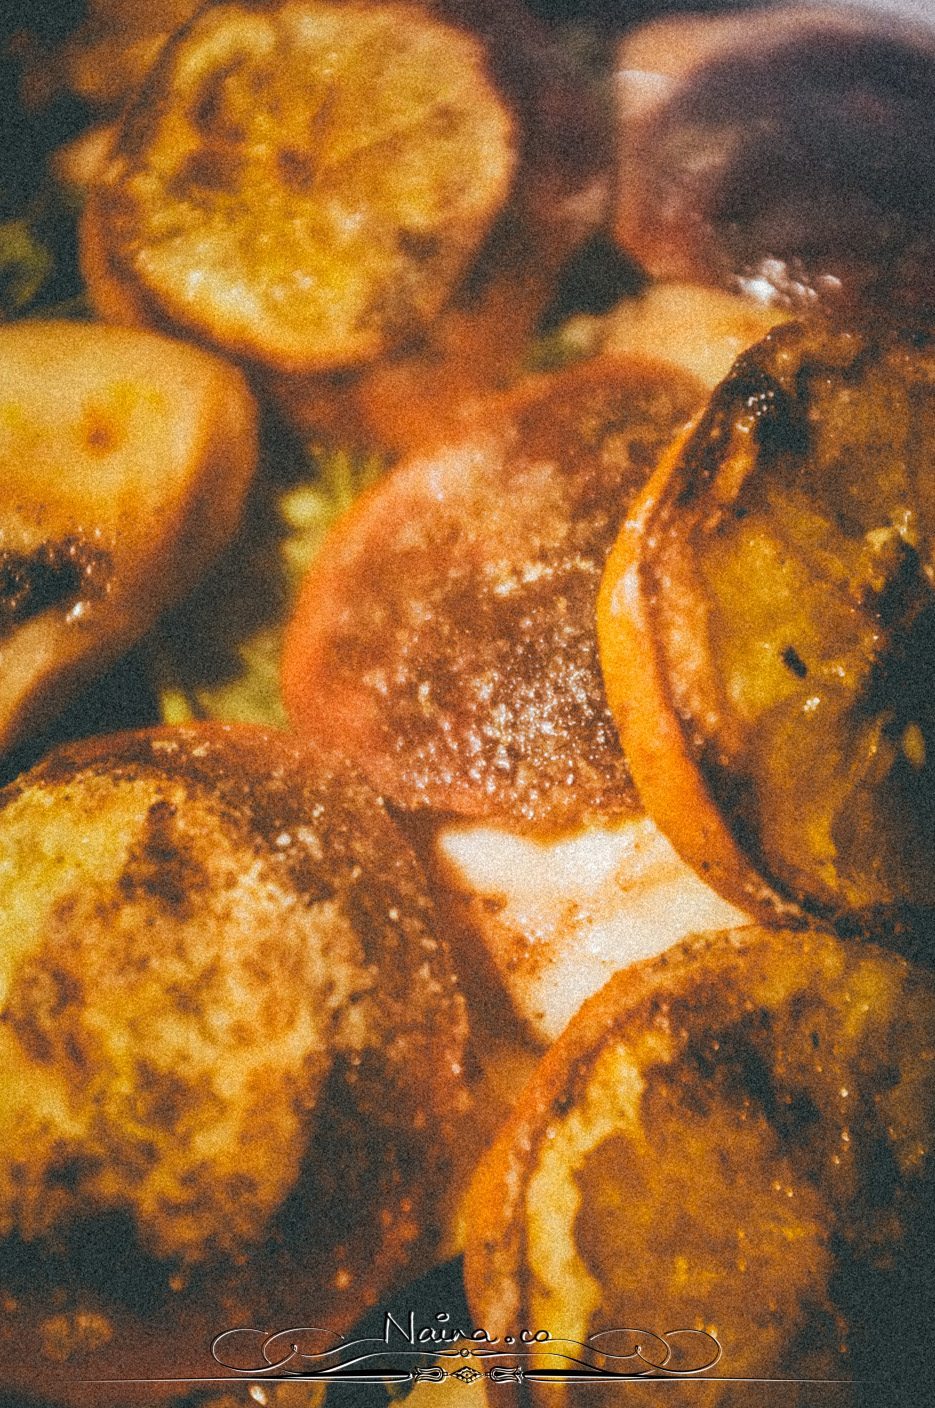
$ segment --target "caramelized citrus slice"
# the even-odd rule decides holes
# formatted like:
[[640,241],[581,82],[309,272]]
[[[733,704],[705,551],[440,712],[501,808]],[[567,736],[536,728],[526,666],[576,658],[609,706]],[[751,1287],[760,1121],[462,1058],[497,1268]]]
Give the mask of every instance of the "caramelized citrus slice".
[[[370,789],[346,767],[274,730],[213,725],[121,735],[63,749],[0,794],[0,964],[3,974],[0,1107],[0,1280],[5,1308],[0,1344],[4,1378],[61,1376],[77,1396],[87,1376],[212,1375],[211,1337],[245,1323],[272,1331],[303,1324],[344,1331],[432,1237],[451,1124],[464,1107],[461,1065],[465,1022],[447,951],[437,939],[425,877],[407,842]],[[97,1343],[74,1334],[82,1316],[98,1323]]]
[[930,480],[935,436],[935,347],[927,336],[786,327],[740,358],[695,429],[660,468],[623,530],[608,564],[599,607],[599,632],[607,690],[645,806],[689,861],[737,902],[804,911],[852,927],[913,925],[935,905],[935,715],[931,683],[935,657],[935,500]]
[[147,306],[149,315],[280,371],[304,372],[348,365],[374,356],[418,331],[444,304],[506,197],[514,168],[513,119],[490,82],[482,42],[408,4],[286,2],[268,5],[225,3],[206,8],[167,47],[125,120],[91,207],[114,272]]
[[402,806],[492,818],[542,832],[632,813],[637,804],[601,684],[593,619],[600,572],[621,515],[645,481],[663,444],[701,399],[700,387],[686,376],[648,362],[610,360],[538,380],[513,396],[489,401],[475,433],[401,467],[376,487],[337,528],[311,570],[286,641],[283,695],[298,729],[353,756],[379,789]]
[[5,491],[0,518],[0,750],[37,728],[63,703],[75,686],[102,669],[151,626],[161,612],[184,595],[234,533],[257,458],[255,405],[242,375],[230,365],[198,349],[147,332],[65,323],[24,322],[0,328],[0,439]]
[[[535,1383],[532,1370],[604,1368],[621,1374],[700,1369],[722,1352],[713,1372],[721,1382],[647,1386],[645,1397],[722,1406],[772,1401],[744,1379],[835,1379],[925,1376],[924,1358],[913,1351],[933,1291],[930,1243],[935,1123],[935,990],[931,975],[876,947],[828,936],[752,928],[690,941],[668,955],[618,974],[582,1011],[547,1054],[477,1176],[469,1197],[465,1273],[473,1323],[500,1337],[545,1329],[552,1343],[526,1344],[520,1360],[534,1404],[617,1404],[640,1391],[637,1385]],[[853,1403],[828,1383],[815,1398],[815,1385],[778,1390],[796,1405]]]

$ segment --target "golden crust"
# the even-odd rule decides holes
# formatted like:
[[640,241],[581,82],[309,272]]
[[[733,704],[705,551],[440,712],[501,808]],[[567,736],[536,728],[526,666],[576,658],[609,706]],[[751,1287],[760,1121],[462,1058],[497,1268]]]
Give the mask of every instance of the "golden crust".
[[[127,1362],[123,1331],[133,1340],[152,1324],[147,1360],[171,1374],[206,1351],[201,1329],[213,1317],[215,1334],[241,1323],[321,1324],[345,1330],[433,1236],[434,1200],[444,1186],[449,1131],[464,1107],[461,1063],[466,1023],[447,953],[434,933],[434,912],[418,862],[379,801],[346,766],[273,731],[215,725],[127,734],[63,748],[0,795],[0,885],[3,895],[5,1153],[0,1166],[0,1273],[8,1298],[42,1262],[67,1313],[101,1316],[112,1337],[85,1362],[102,1374]],[[17,1378],[9,1358],[42,1356],[47,1315],[26,1295],[0,1337],[4,1374]],[[82,1266],[81,1248],[90,1234],[115,1259]]]
[[115,277],[172,326],[279,373],[307,374],[365,362],[421,330],[442,308],[508,195],[515,163],[514,122],[488,77],[484,48],[478,40],[413,6],[285,0],[262,8],[234,2],[207,8],[169,43],[127,117],[97,192],[99,225],[107,264]]
[[[545,1057],[475,1179],[469,1198],[465,1275],[473,1321],[497,1336],[544,1325],[554,1337],[584,1340],[596,1330],[635,1325],[660,1335],[679,1326],[707,1327],[725,1351],[718,1373],[839,1377],[869,1368],[875,1314],[888,1304],[893,1248],[904,1264],[903,1294],[925,1295],[931,1274],[924,1249],[935,1102],[935,993],[930,976],[891,954],[821,934],[749,929],[692,940],[660,958],[621,973],[590,1001]],[[729,1387],[712,1385],[707,1403],[740,1403]],[[892,1172],[885,1186],[878,1180],[881,1156]],[[880,1342],[875,1351],[890,1363],[891,1342]]]

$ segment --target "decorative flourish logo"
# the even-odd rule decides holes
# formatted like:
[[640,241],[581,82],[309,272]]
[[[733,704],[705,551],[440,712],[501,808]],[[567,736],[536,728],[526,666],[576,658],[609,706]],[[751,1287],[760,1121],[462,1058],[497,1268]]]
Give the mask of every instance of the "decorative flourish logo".
[[301,1327],[269,1334],[249,1327],[230,1330],[216,1337],[211,1348],[215,1361],[238,1377],[333,1382],[379,1382],[390,1385],[455,1379],[469,1385],[486,1377],[491,1383],[620,1381],[657,1377],[690,1379],[703,1376],[718,1363],[722,1351],[713,1334],[688,1327],[660,1333],[636,1328],[605,1329],[581,1340],[557,1336],[544,1329],[522,1329],[499,1338],[482,1327],[465,1328],[453,1325],[447,1312],[439,1312],[432,1323],[417,1325],[414,1313],[402,1319],[387,1311],[382,1336],[330,1342],[326,1331],[315,1327]]
[[402,1317],[385,1312],[382,1335],[361,1339],[337,1338],[321,1326],[306,1325],[271,1333],[243,1326],[220,1333],[211,1343],[211,1356],[224,1375],[170,1378],[96,1378],[85,1382],[114,1387],[130,1384],[333,1383],[381,1384],[388,1388],[455,1380],[463,1384],[545,1384],[658,1383],[675,1378],[698,1383],[768,1384],[854,1384],[853,1378],[751,1378],[711,1372],[721,1359],[721,1346],[711,1333],[697,1329],[672,1329],[663,1333],[641,1329],[602,1329],[584,1340],[564,1338],[543,1329],[521,1329],[499,1338],[479,1326],[466,1329],[454,1323],[447,1311],[439,1311],[429,1324],[417,1324],[414,1312]]
[[273,1332],[242,1326],[218,1334],[211,1343],[211,1356],[224,1375],[154,1379],[121,1378],[84,1380],[86,1385],[262,1383],[270,1382],[367,1383],[400,1388],[424,1382],[440,1384],[450,1379],[465,1384],[576,1383],[691,1381],[770,1384],[851,1385],[856,1381],[846,1378],[743,1377],[711,1372],[722,1358],[722,1348],[712,1333],[690,1327],[660,1333],[641,1328],[608,1328],[589,1335],[586,1340],[557,1336],[545,1329],[520,1329],[498,1338],[482,1327],[465,1328],[453,1322],[448,1312],[438,1312],[430,1323],[417,1323],[414,1311],[403,1317],[385,1312],[382,1335],[347,1340],[321,1327],[305,1326]]

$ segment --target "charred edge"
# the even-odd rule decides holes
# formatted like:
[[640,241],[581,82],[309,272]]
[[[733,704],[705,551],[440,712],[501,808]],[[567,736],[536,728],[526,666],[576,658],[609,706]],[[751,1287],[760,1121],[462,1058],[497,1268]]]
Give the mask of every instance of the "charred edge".
[[79,601],[98,600],[106,594],[112,568],[112,557],[109,552],[92,546],[80,537],[70,536],[57,542],[44,544],[29,554],[5,550],[0,551],[0,635],[51,608],[70,608]]
[[790,454],[796,456],[806,456],[809,450],[810,440],[807,423],[803,414],[801,404],[786,391],[777,380],[764,370],[757,368],[754,372],[739,379],[733,389],[734,400],[740,400],[744,412],[754,418],[756,439],[761,451],[767,455]]
[[781,656],[783,663],[797,678],[802,679],[806,678],[808,674],[808,667],[796,649],[790,645],[783,650]]
[[[706,792],[712,798],[722,824],[743,859],[760,881],[760,897],[776,907],[782,906],[782,923],[786,928],[799,929],[808,926],[804,898],[777,875],[771,862],[762,846],[753,815],[755,801],[751,782],[724,765],[714,745],[709,743],[692,749],[692,756],[701,774]],[[838,920],[837,911],[810,899],[807,905],[807,916],[834,924]]]
[[782,453],[804,456],[810,451],[810,436],[803,402],[766,369],[762,362],[776,345],[791,347],[802,337],[801,325],[790,324],[769,334],[765,340],[742,355],[712,396],[704,413],[682,452],[681,461],[692,466],[693,472],[679,488],[675,501],[676,508],[690,507],[700,499],[717,476],[739,420],[752,418],[758,446],[766,456]]
[[[677,492],[674,499],[674,508],[680,510],[693,507],[703,496],[718,474],[725,453],[734,432],[736,410],[733,389],[735,376],[748,370],[744,358],[714,393],[696,428],[690,435],[679,457],[681,465],[692,466],[692,473],[677,475]],[[751,362],[749,370],[754,370]]]

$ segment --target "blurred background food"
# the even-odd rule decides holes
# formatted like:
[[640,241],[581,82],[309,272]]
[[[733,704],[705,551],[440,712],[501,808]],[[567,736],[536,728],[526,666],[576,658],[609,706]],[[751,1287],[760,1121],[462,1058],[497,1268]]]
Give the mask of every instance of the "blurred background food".
[[491,83],[485,52],[477,39],[411,7],[378,4],[314,5],[287,0],[259,8],[229,3],[209,7],[167,45],[121,119],[113,146],[90,195],[85,270],[92,298],[104,315],[168,323],[253,362],[286,374],[332,370],[371,359],[415,335],[441,310],[507,197],[515,163],[513,120]]
[[70,322],[32,320],[0,327],[0,443],[4,460],[6,497],[0,512],[0,750],[36,734],[83,682],[104,670],[194,586],[235,533],[257,461],[256,405],[243,377],[234,367],[193,347],[144,332]]
[[617,48],[617,86],[620,157],[614,224],[616,239],[656,277],[716,282],[802,307],[811,302],[901,301],[931,305],[932,192],[929,174],[935,161],[935,46],[929,29],[879,20],[867,11],[784,7],[730,18],[663,21],[638,30]]

